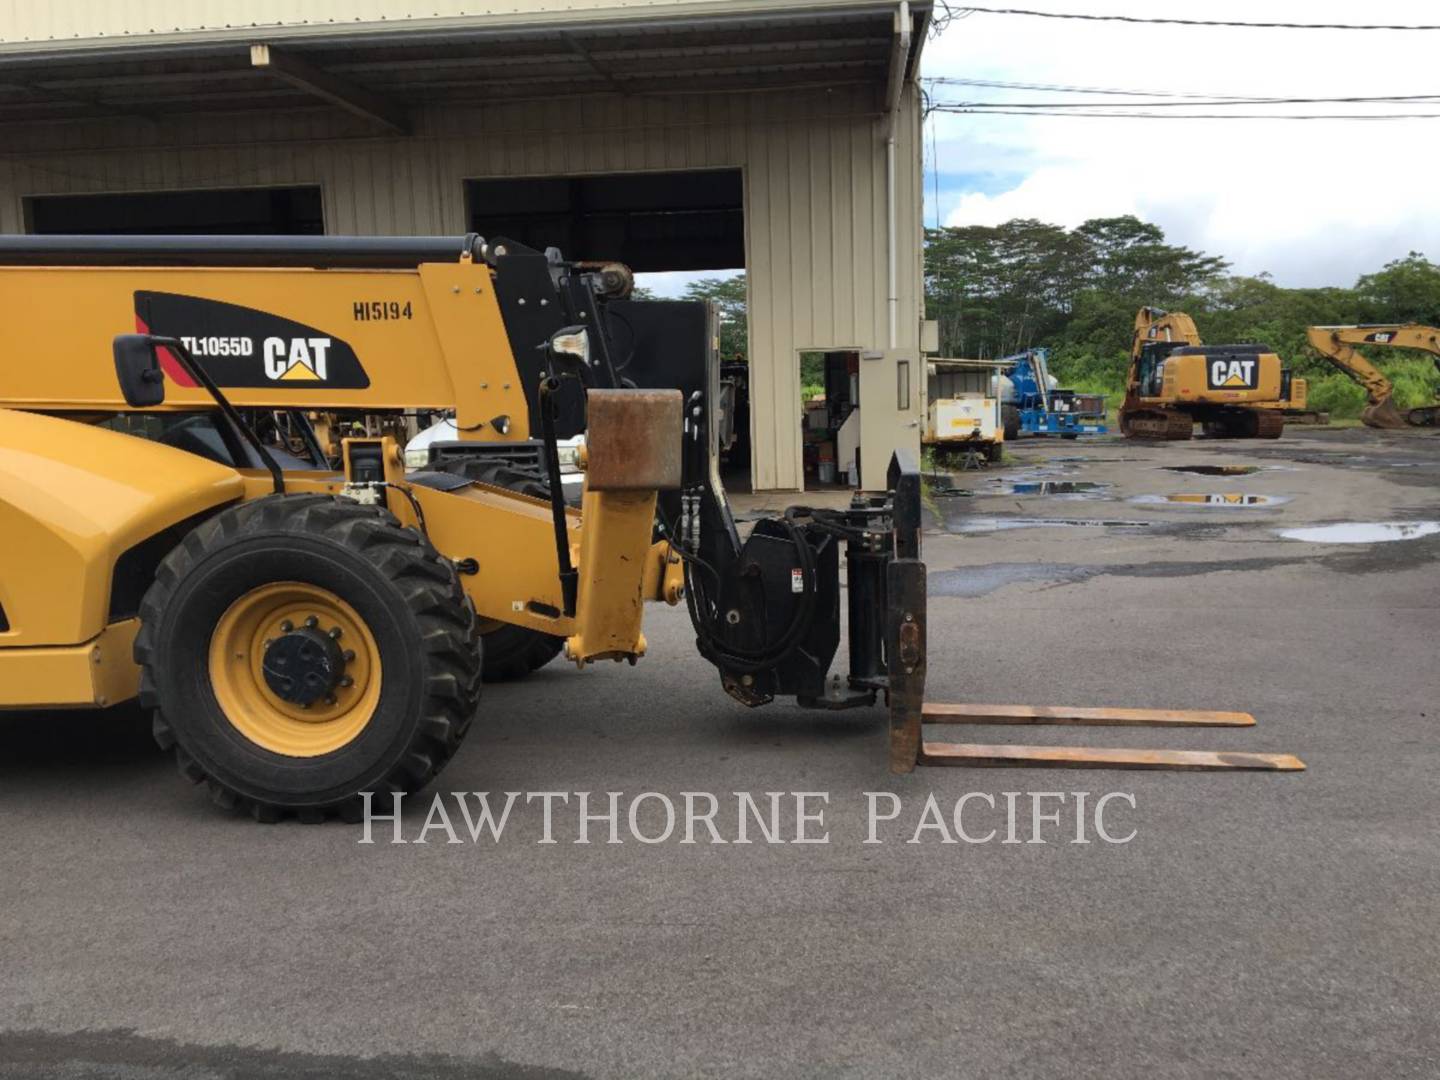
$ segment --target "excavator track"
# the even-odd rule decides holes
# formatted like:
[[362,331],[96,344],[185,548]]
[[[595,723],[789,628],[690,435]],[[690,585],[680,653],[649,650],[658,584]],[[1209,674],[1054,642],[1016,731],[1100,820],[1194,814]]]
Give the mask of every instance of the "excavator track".
[[1255,424],[1254,437],[1268,439],[1277,439],[1281,437],[1284,429],[1285,419],[1283,413],[1275,411],[1257,411],[1253,414],[1255,418]]
[[1193,420],[1188,414],[1174,410],[1158,409],[1145,409],[1122,414],[1120,418],[1122,432],[1125,437],[1171,441],[1191,440],[1193,433]]

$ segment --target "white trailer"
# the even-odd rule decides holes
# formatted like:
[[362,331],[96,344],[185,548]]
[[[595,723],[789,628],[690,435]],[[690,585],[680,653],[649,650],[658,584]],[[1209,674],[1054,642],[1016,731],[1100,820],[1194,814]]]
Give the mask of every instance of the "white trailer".
[[927,402],[924,440],[925,444],[950,449],[973,449],[986,455],[990,461],[999,461],[1002,452],[1004,432],[1001,414],[1000,367],[994,361],[961,359],[934,359],[927,364]]

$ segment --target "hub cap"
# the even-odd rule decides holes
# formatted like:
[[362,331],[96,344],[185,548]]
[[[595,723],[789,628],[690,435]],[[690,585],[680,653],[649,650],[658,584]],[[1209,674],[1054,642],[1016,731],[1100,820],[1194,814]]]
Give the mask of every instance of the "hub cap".
[[218,703],[230,723],[247,739],[272,752],[295,757],[311,757],[333,752],[357,738],[371,720],[380,694],[381,674],[378,649],[368,627],[351,606],[330,591],[307,583],[277,582],[255,589],[238,598],[220,619],[213,634],[209,654],[209,677]]

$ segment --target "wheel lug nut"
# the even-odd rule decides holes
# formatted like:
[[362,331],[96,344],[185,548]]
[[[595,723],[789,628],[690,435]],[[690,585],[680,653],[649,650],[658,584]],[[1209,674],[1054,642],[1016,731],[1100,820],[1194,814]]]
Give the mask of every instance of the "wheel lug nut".
[[346,649],[343,653],[343,660],[348,663],[354,661],[356,657],[355,651]]
[[313,629],[317,627],[319,621],[317,617],[312,615],[307,617],[304,624],[306,628]]
[[285,633],[289,633],[293,631],[294,625],[292,621],[287,619],[281,622],[280,627],[281,631]]
[[336,626],[331,628],[328,634],[331,639],[337,639],[337,640],[343,636],[343,631],[340,627]]
[[332,706],[336,704],[338,699],[332,694],[325,697],[325,701],[326,705]]
[[342,687],[352,687],[354,683],[353,677],[346,675],[339,680],[339,685]]

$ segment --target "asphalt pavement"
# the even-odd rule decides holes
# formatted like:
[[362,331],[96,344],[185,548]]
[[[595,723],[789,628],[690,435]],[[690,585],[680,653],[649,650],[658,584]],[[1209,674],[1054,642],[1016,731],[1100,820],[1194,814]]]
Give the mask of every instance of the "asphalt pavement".
[[[0,738],[0,1077],[918,1077],[1430,1077],[1440,1074],[1440,672],[1440,538],[1414,526],[1440,516],[1440,434],[1291,429],[1279,443],[1021,442],[1008,468],[958,475],[959,494],[932,496],[924,551],[931,568],[930,700],[1250,710],[1256,728],[1206,731],[973,728],[954,739],[1294,752],[1309,766],[1297,774],[939,769],[889,776],[881,710],[821,715],[778,704],[752,711],[728,699],[695,648],[684,609],[651,608],[645,660],[576,671],[559,661],[523,683],[488,688],[471,735],[434,790],[476,794],[557,792],[546,845],[542,798],[517,797],[501,838],[474,841],[455,797],[414,796],[398,827],[377,822],[367,845],[360,825],[262,825],[228,816],[178,777],[137,711],[6,717]],[[1405,524],[1403,540],[1341,544],[1284,538],[1281,530],[1354,523]],[[600,819],[578,845],[580,791],[597,814],[618,791],[617,845]],[[714,815],[684,844],[686,794]],[[1246,474],[1171,473],[1172,466],[1255,466]]]

